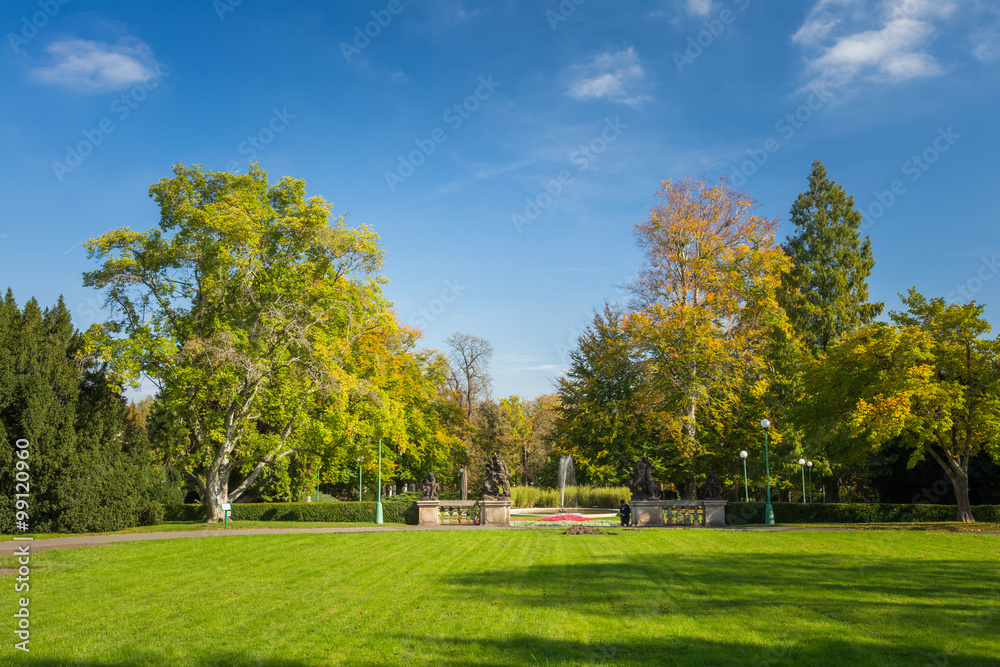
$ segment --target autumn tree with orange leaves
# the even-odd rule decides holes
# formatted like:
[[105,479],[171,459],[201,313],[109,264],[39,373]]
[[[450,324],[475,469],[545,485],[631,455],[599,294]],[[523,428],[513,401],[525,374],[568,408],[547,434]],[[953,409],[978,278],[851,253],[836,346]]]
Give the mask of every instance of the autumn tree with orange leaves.
[[754,213],[758,203],[743,191],[728,184],[724,178],[712,186],[706,179],[687,179],[663,182],[648,218],[634,227],[635,242],[645,252],[645,265],[631,286],[634,311],[627,316],[627,327],[636,345],[643,381],[643,408],[654,421],[670,454],[668,464],[684,471],[683,498],[696,498],[695,458],[704,453],[698,437],[699,409],[711,400],[715,409],[735,409],[742,396],[761,396],[770,382],[766,349],[776,330],[787,330],[787,320],[775,294],[790,263],[774,240],[778,220],[761,218]]

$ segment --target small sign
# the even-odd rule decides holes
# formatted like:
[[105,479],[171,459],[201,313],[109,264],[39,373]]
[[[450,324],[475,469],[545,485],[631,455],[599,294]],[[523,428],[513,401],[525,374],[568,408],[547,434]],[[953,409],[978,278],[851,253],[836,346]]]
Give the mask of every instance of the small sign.
[[225,503],[221,506],[223,510],[224,511],[232,511],[231,504],[232,503]]

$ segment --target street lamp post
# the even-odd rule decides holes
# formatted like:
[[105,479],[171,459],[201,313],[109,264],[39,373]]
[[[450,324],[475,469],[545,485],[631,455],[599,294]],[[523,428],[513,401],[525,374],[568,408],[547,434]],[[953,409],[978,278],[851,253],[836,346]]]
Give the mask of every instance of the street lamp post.
[[767,498],[765,509],[765,525],[774,525],[775,522],[773,508],[771,501],[770,481],[769,470],[769,458],[767,433],[771,424],[768,419],[761,420],[761,426],[764,430],[765,442],[765,461],[767,480],[766,488]]
[[358,457],[357,460],[359,467],[359,502],[363,501],[362,500],[362,467],[363,457]]
[[809,503],[813,503],[813,492],[811,478],[811,472],[813,465],[813,461],[807,461],[807,465],[809,469]]
[[800,458],[798,462],[799,463],[802,476],[802,501],[803,503],[807,502],[806,498],[805,487],[805,467],[806,461]]
[[377,498],[375,516],[375,524],[383,524],[383,510],[381,500],[381,471],[382,449],[382,441],[380,437],[379,444],[379,456],[378,479]]
[[745,450],[740,451],[740,456],[743,460],[744,473],[745,483],[745,502],[749,502],[748,495],[748,482],[746,460],[749,453]]
[[317,483],[315,493],[316,502],[319,502],[319,487],[321,482],[320,479],[320,475],[322,466],[321,462],[318,467],[317,474]]

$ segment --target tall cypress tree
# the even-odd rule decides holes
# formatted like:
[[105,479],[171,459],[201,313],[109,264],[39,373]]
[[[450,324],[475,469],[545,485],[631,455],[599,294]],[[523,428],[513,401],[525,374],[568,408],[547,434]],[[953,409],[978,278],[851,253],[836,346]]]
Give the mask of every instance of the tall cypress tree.
[[[792,270],[784,276],[778,299],[785,309],[794,330],[810,354],[817,357],[847,333],[874,320],[882,311],[884,303],[868,303],[868,278],[874,265],[870,237],[860,238],[862,215],[854,206],[854,199],[829,178],[821,161],[815,160],[809,178],[809,189],[799,195],[791,209],[791,221],[796,225],[796,233],[783,245],[792,262]],[[828,500],[839,503],[840,478],[858,474],[857,466],[839,465],[830,461],[831,476],[821,480]],[[829,452],[814,450],[812,454],[829,459]]]
[[862,216],[843,187],[830,180],[822,163],[817,159],[812,165],[808,191],[800,194],[791,209],[791,221],[796,225],[796,232],[784,246],[793,263],[792,269],[784,278],[778,297],[796,331],[814,355],[824,351],[844,334],[875,319],[882,311],[884,303],[868,303],[868,279],[874,264],[869,236],[861,240],[859,232]]
[[144,431],[126,418],[126,402],[118,390],[109,386],[106,367],[97,363],[81,369],[77,357],[81,342],[61,297],[55,307],[43,311],[33,298],[20,310],[10,289],[0,304],[0,533],[16,532],[14,493],[24,490],[15,488],[15,440],[28,439],[29,530],[33,532],[70,532],[116,530],[139,524],[157,523],[161,517],[162,470],[157,466]]

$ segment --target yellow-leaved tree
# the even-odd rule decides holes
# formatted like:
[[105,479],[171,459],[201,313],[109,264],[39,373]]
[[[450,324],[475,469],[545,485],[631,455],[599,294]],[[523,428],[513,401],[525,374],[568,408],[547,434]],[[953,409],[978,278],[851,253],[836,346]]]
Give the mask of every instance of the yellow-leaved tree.
[[714,185],[703,178],[662,182],[657,205],[652,207],[648,218],[634,227],[635,240],[645,254],[645,265],[630,288],[634,296],[633,311],[626,320],[641,370],[644,408],[657,426],[668,453],[668,465],[683,473],[682,497],[693,500],[696,493],[696,457],[704,453],[697,434],[699,406],[710,400],[723,412],[735,407],[742,394],[759,395],[765,391],[771,376],[765,353],[775,329],[787,329],[787,319],[776,299],[776,290],[790,264],[775,240],[777,221],[756,216],[757,202],[741,189],[730,186],[724,178]]

